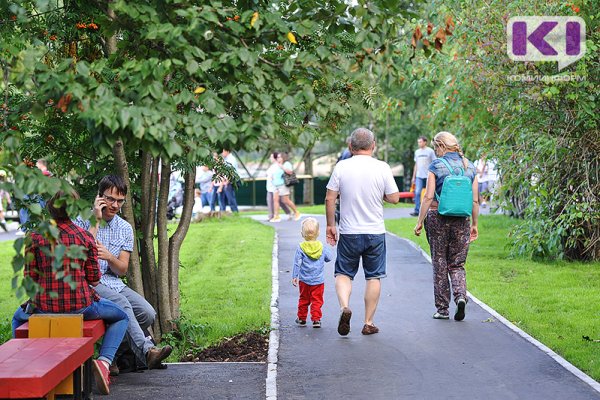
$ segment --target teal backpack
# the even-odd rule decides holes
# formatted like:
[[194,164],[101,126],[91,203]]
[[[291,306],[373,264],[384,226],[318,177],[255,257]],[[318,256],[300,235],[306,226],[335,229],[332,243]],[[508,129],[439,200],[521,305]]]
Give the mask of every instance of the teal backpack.
[[[436,194],[438,204],[438,211],[440,215],[462,217],[470,217],[472,213],[473,199],[472,182],[470,178],[464,175],[464,169],[460,167],[453,169],[447,161],[443,158],[438,158],[450,170],[450,175],[446,177],[442,185],[441,197]],[[460,173],[454,173],[455,169],[459,169]]]

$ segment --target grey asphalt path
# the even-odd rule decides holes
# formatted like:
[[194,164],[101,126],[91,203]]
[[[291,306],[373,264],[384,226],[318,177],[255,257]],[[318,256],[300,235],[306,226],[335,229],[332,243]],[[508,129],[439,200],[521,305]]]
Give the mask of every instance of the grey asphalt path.
[[[600,395],[544,353],[499,322],[473,302],[468,303],[466,320],[462,322],[433,320],[432,266],[415,249],[397,237],[387,235],[388,277],[382,281],[382,294],[375,320],[381,331],[376,335],[364,336],[360,333],[364,316],[363,296],[365,283],[361,268],[355,280],[350,306],[353,311],[350,334],[344,338],[336,333],[339,309],[334,287],[333,262],[326,265],[325,300],[321,329],[295,326],[298,295],[290,280],[294,252],[301,238],[299,222],[283,222],[274,224],[279,236],[279,280],[280,342],[277,375],[277,390],[279,399],[486,399],[545,399],[598,399]],[[321,241],[325,240],[324,218],[320,215]],[[405,210],[393,209],[385,214],[402,214]]]
[[[265,363],[191,363],[187,364],[170,364],[166,370],[151,370],[138,373],[127,373],[114,378],[110,388],[111,392],[108,398],[118,400],[145,400],[149,399],[158,400],[167,399],[171,400],[188,399],[201,400],[206,399],[257,400],[265,397],[265,380],[267,367]],[[96,393],[95,399],[104,397]]]

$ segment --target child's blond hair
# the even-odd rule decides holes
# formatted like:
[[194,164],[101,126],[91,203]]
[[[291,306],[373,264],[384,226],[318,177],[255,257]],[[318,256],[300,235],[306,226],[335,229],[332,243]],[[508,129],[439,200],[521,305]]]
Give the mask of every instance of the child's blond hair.
[[301,231],[303,238],[308,241],[313,241],[317,239],[319,235],[319,223],[314,217],[310,217],[303,220],[301,226],[302,230]]

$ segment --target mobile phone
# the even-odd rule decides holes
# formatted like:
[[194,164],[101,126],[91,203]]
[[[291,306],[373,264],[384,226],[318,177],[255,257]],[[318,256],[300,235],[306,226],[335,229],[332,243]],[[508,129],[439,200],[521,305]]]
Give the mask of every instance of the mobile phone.
[[[100,192],[98,192],[98,197],[103,198],[104,198],[103,194]],[[101,210],[103,210],[107,205],[105,202],[101,207]]]

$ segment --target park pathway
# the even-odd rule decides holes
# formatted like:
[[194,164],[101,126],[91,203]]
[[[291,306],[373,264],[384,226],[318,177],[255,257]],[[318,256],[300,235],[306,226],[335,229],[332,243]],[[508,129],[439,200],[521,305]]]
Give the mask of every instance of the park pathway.
[[[361,269],[355,280],[350,306],[353,311],[350,335],[343,337],[337,334],[339,308],[335,292],[333,274],[334,263],[327,263],[322,328],[297,327],[295,323],[298,292],[290,283],[293,257],[297,245],[301,239],[299,222],[285,222],[274,224],[279,237],[279,289],[280,343],[277,368],[277,394],[279,399],[291,400],[310,399],[486,399],[544,399],[600,399],[600,394],[556,362],[552,358],[496,320],[472,300],[467,307],[467,316],[464,322],[434,320],[430,317],[434,312],[431,264],[406,241],[391,235],[387,236],[387,278],[382,281],[382,294],[375,320],[381,333],[366,337],[360,333],[364,316],[364,276]],[[408,217],[409,209],[386,209],[386,218]],[[320,215],[321,241],[325,241],[325,219]]]

